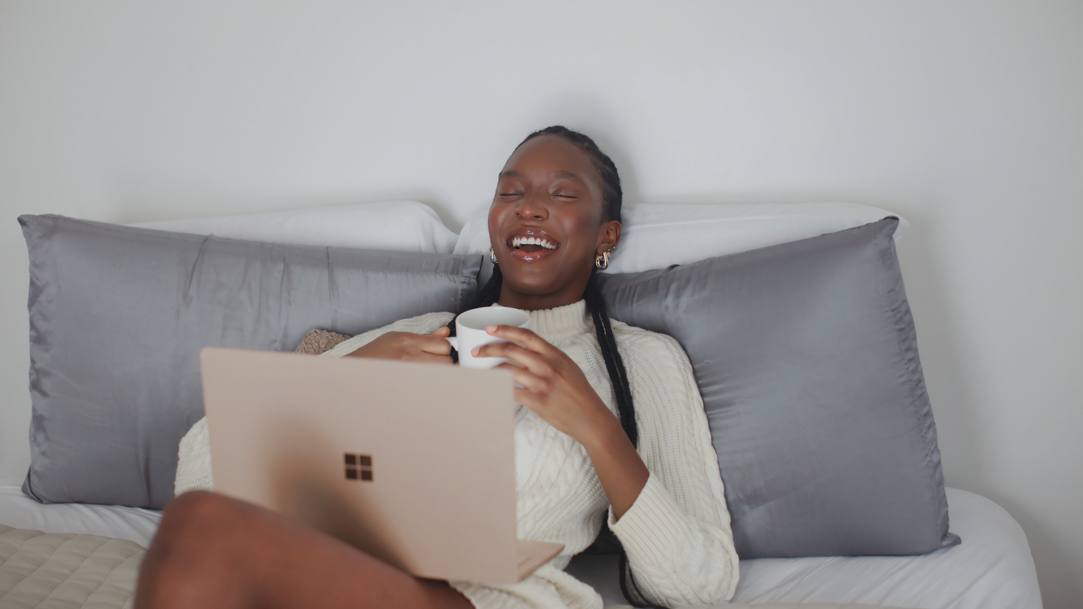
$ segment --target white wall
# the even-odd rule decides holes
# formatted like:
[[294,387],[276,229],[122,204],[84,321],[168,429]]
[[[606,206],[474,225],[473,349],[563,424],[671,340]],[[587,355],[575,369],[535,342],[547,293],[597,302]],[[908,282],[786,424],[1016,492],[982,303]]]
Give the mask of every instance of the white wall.
[[528,131],[558,122],[593,134],[618,162],[630,202],[856,201],[898,210],[913,223],[899,250],[939,430],[948,484],[982,493],[1003,505],[1022,523],[1032,544],[1048,609],[1076,608],[1083,600],[1083,373],[1083,8],[1079,1],[624,2],[268,3],[0,2],[0,297],[0,473],[20,473],[26,468],[27,378],[26,257],[15,215],[52,212],[106,221],[123,222],[413,197],[432,204],[453,229],[486,205],[505,156]]

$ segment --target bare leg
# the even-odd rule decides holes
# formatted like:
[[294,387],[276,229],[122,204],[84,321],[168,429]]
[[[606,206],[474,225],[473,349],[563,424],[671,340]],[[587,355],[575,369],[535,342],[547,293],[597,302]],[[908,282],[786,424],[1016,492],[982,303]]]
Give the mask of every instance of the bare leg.
[[328,608],[401,607],[470,609],[470,601],[441,581],[418,579],[334,539],[257,506],[213,493],[196,491],[178,497],[166,509],[160,527],[141,568],[135,602],[136,608],[165,609],[172,607],[228,608],[284,608],[309,607]]

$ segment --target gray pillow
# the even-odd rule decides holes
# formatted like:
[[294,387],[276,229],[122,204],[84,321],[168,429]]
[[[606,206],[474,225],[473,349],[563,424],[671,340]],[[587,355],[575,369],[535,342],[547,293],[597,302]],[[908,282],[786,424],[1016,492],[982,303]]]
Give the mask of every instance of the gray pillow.
[[41,502],[79,502],[162,508],[172,497],[179,439],[203,414],[198,352],[204,346],[291,351],[312,327],[353,334],[426,312],[462,309],[474,296],[481,256],[457,256],[271,244],[165,232],[84,221],[49,215],[19,217],[29,250],[31,284],[29,296],[32,418],[30,433],[31,465],[23,489]]
[[934,422],[919,363],[915,331],[894,249],[895,217],[858,228],[661,270],[600,278],[612,318],[676,337],[690,357],[703,398],[724,484],[737,550],[742,558],[922,554],[960,542],[948,529],[948,510]]

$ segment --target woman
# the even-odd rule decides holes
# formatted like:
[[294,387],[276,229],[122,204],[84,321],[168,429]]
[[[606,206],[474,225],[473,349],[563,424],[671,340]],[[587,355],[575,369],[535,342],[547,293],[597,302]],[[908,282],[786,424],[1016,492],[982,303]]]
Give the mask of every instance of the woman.
[[[344,544],[253,505],[205,491],[181,492],[211,486],[205,419],[182,440],[177,499],[169,505],[142,567],[136,601],[138,607],[531,607],[538,608],[601,607],[601,598],[589,587],[563,572],[571,557],[593,543],[608,508],[608,525],[623,545],[632,576],[626,596],[662,605],[722,603],[732,597],[739,573],[721,481],[701,401],[687,357],[673,338],[610,321],[594,280],[594,270],[605,267],[620,238],[621,190],[616,168],[588,137],[557,126],[528,135],[503,166],[489,215],[490,255],[497,266],[477,305],[499,304],[530,311],[532,331],[504,326],[490,327],[489,333],[513,341],[479,347],[475,356],[509,358],[519,404],[515,428],[518,537],[566,544],[563,552],[520,584],[501,586],[417,579]],[[452,363],[448,337],[454,314],[433,312],[348,339],[323,355]]]

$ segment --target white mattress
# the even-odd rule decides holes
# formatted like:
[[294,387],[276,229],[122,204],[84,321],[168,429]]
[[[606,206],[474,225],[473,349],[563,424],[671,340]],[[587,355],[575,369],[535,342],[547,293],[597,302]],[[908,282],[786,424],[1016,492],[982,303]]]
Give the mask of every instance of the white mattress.
[[144,547],[148,547],[161,518],[159,511],[136,508],[82,504],[57,504],[43,505],[23,494],[21,490],[22,478],[14,479],[0,479],[0,524],[22,529],[38,530],[47,533],[69,533],[88,534],[130,540]]
[[[849,557],[742,560],[740,567],[740,581],[734,601],[745,603],[848,603],[926,609],[1042,609],[1036,574],[1026,537],[1017,522],[1002,507],[979,495],[949,487],[950,527],[963,540],[962,544],[921,557]],[[160,512],[145,509],[77,504],[41,505],[21,493],[21,479],[0,479],[0,524],[55,533],[82,533],[129,539],[147,548],[161,517]],[[616,566],[614,556],[579,556],[567,570],[597,588],[608,606],[623,604],[616,577]]]
[[[962,538],[962,544],[919,557],[845,557],[743,560],[740,564],[740,581],[733,601],[744,603],[845,603],[925,609],[1038,609],[1042,607],[1034,564],[1025,535],[1016,521],[1002,508],[990,500],[970,492],[948,488],[950,529]],[[567,570],[595,587],[608,605],[622,604],[615,561],[609,557],[591,557],[579,556]]]

